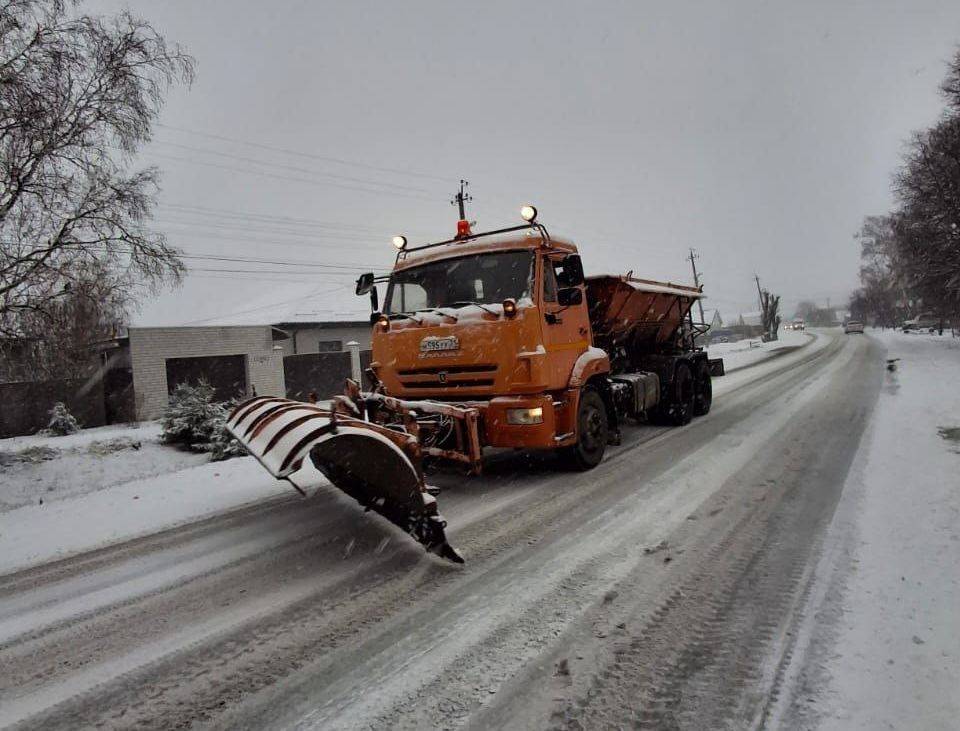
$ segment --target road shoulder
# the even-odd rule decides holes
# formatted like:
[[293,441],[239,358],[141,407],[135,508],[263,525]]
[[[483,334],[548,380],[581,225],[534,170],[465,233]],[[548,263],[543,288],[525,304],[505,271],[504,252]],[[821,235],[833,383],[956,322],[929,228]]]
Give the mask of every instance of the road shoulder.
[[769,720],[772,726],[837,729],[916,728],[954,728],[960,710],[955,681],[960,674],[960,623],[955,612],[960,603],[960,580],[955,569],[960,563],[960,491],[956,477],[960,464],[960,444],[940,430],[960,427],[960,394],[948,385],[960,382],[960,341],[889,332],[874,335],[888,348],[887,358],[899,358],[897,371],[888,371],[873,419],[844,488],[843,497],[830,528],[798,633],[796,653],[786,676],[780,702]]

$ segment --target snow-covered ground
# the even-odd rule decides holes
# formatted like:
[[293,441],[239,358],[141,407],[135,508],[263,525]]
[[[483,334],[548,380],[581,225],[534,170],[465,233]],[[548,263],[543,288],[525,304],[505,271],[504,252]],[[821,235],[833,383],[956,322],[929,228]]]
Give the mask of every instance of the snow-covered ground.
[[769,358],[780,353],[786,349],[792,349],[809,343],[813,336],[803,331],[780,331],[778,341],[764,343],[759,339],[746,339],[729,343],[717,343],[709,346],[707,351],[710,358],[723,358],[727,372],[738,369]]
[[[63,437],[35,435],[0,440],[0,574],[67,555],[187,523],[251,503],[289,494],[293,488],[270,477],[251,456],[212,463],[208,456],[160,443],[160,425],[152,422],[134,426],[120,425],[89,429]],[[316,487],[325,479],[309,465],[292,477],[303,487]]]
[[899,358],[897,371],[888,372],[872,421],[849,476],[819,564],[788,681],[792,705],[779,719],[784,725],[833,729],[957,729],[960,715],[960,465],[960,339],[934,335],[871,331],[887,348],[887,359]]
[[175,448],[160,443],[160,424],[149,422],[142,425],[120,425],[87,429],[75,434],[59,437],[35,435],[0,440],[0,513],[28,505],[40,505],[108,488],[137,480],[171,473],[208,462],[209,456]]

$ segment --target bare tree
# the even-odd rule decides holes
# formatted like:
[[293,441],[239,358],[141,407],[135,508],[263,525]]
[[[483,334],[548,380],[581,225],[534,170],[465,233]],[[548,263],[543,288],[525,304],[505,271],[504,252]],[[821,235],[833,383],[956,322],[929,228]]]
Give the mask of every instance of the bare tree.
[[874,323],[882,327],[893,327],[908,317],[909,299],[902,282],[902,266],[899,262],[894,218],[890,216],[867,216],[855,237],[861,241],[861,265],[859,275],[861,287],[857,297],[857,306],[863,308],[858,316],[862,318],[869,314]]
[[960,113],[960,50],[957,50],[952,61],[949,65],[947,75],[941,85],[940,90],[947,102],[948,106],[953,112]]
[[895,191],[899,200],[899,206],[893,217],[893,229],[901,282],[916,296],[921,299],[925,310],[931,310],[943,317],[960,314],[960,52],[953,60],[941,89],[947,102],[947,109],[942,119],[929,129],[914,135],[910,143],[903,166],[895,178]]
[[760,293],[761,303],[761,312],[763,331],[762,339],[766,342],[778,340],[778,332],[781,322],[781,318],[778,313],[780,300],[780,295],[772,295],[768,290],[764,289]]
[[159,176],[157,169],[130,170],[130,157],[151,136],[151,128],[170,84],[192,82],[194,61],[177,46],[170,46],[148,23],[124,11],[113,17],[93,17],[79,13],[76,4],[57,0],[0,0],[0,336],[23,339],[56,325],[68,311],[98,307],[108,320],[129,305],[140,289],[178,281],[185,270],[176,250],[149,227]]

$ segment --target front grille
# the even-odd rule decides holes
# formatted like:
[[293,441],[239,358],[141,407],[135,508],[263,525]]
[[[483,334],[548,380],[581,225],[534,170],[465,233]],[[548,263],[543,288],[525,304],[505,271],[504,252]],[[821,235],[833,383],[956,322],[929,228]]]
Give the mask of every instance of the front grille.
[[438,380],[433,380],[403,381],[403,387],[410,389],[415,389],[420,388],[424,389],[435,388],[440,388],[451,389],[473,387],[492,387],[495,383],[494,379],[456,379],[442,382]]
[[472,364],[468,365],[435,366],[412,368],[398,371],[399,380],[404,388],[413,390],[418,389],[446,390],[453,391],[463,388],[492,388],[495,383],[495,374],[498,368],[496,364]]
[[494,364],[477,365],[445,366],[418,368],[398,371],[399,376],[435,375],[442,372],[448,374],[487,373],[496,371],[498,367]]

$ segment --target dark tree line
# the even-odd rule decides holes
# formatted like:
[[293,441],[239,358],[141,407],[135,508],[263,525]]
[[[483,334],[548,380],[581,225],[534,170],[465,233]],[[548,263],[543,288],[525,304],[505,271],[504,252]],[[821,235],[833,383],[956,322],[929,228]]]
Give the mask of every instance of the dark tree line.
[[851,297],[851,315],[887,326],[896,326],[909,317],[927,313],[955,324],[960,317],[960,55],[959,51],[949,66],[948,73],[940,88],[946,104],[942,117],[934,126],[911,136],[902,166],[893,177],[897,206],[889,215],[867,217],[858,236],[861,247],[861,288]]
[[169,45],[149,24],[125,11],[108,18],[82,14],[77,3],[60,0],[0,0],[0,344],[36,342],[40,363],[70,362],[76,353],[66,354],[62,342],[86,343],[108,333],[120,321],[142,287],[178,280],[184,271],[177,252],[149,225],[159,178],[156,168],[131,169],[130,158],[148,139],[168,86],[193,79],[193,60],[178,47]]

